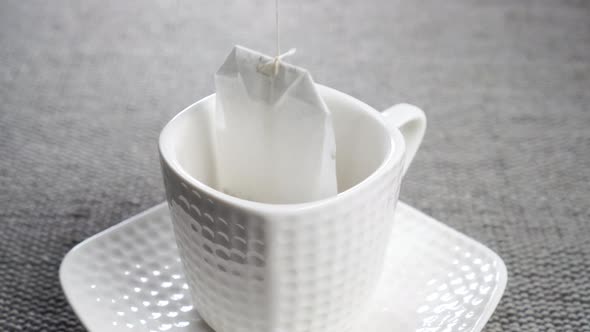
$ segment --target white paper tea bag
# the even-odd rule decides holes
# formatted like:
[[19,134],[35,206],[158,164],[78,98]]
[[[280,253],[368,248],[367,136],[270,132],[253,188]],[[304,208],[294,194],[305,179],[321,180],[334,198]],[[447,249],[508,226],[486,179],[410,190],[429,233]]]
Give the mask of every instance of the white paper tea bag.
[[315,86],[310,74],[304,69],[281,62],[274,63],[275,59],[236,45],[215,76],[216,94],[215,137],[217,173],[217,185],[220,190],[234,196],[259,202],[280,204],[309,202],[337,194],[335,159],[336,150],[331,115]]

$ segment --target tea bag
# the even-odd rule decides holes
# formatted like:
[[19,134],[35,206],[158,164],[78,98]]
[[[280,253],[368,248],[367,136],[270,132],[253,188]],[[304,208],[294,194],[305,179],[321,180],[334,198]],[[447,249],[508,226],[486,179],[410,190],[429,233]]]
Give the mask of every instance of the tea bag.
[[215,144],[217,175],[217,185],[220,190],[236,197],[260,202],[282,204],[307,202],[324,198],[337,194],[335,159],[336,148],[330,112],[318,92],[309,72],[305,70],[240,46],[235,46],[215,76],[216,95],[215,126]]

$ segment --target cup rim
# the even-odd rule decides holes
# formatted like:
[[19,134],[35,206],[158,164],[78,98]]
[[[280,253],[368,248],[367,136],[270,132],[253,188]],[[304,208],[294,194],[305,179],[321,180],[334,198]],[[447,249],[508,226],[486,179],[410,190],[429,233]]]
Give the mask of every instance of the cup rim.
[[159,154],[162,161],[178,176],[189,184],[224,203],[236,206],[249,211],[263,213],[288,213],[311,209],[332,204],[356,193],[378,182],[389,170],[402,163],[406,148],[403,136],[397,127],[389,126],[385,122],[381,113],[372,107],[356,98],[335,89],[316,83],[321,96],[331,95],[351,104],[365,112],[379,123],[390,139],[390,149],[379,166],[367,177],[353,186],[332,196],[308,202],[298,203],[266,203],[249,200],[233,196],[220,191],[202,182],[189,174],[170,156],[171,152],[163,148],[165,132],[170,130],[171,124],[185,112],[189,112],[199,104],[204,103],[215,97],[215,93],[207,96],[190,105],[174,116],[161,130],[158,141]]

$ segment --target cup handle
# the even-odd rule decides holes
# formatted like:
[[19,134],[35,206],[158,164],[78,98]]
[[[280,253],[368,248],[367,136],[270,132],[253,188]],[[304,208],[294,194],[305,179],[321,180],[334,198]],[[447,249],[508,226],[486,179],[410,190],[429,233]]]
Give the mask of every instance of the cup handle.
[[382,112],[386,124],[390,129],[397,128],[403,136],[406,144],[405,163],[402,172],[404,176],[415,155],[422,141],[426,127],[426,117],[423,111],[417,107],[409,104],[402,103],[400,104],[394,105]]

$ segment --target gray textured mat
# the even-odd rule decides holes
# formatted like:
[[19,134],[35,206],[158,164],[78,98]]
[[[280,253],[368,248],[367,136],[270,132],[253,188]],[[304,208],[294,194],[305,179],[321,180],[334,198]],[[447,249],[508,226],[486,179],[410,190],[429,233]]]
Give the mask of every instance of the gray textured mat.
[[[309,68],[317,81],[352,94],[381,109],[401,100],[416,103],[427,111],[430,129],[402,190],[402,199],[491,247],[505,259],[509,272],[508,290],[485,331],[590,331],[590,27],[590,1],[470,1],[401,0],[387,1],[284,1],[283,48],[298,47],[298,52],[291,61]],[[213,91],[213,74],[235,41],[267,52],[273,52],[273,1],[103,0],[74,1],[8,0],[0,1],[0,331],[83,331],[64,298],[57,277],[60,260],[71,247],[89,236],[164,200],[155,140],[166,121],[185,106]]]

